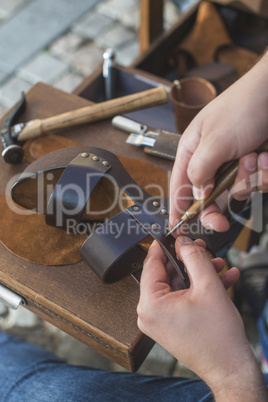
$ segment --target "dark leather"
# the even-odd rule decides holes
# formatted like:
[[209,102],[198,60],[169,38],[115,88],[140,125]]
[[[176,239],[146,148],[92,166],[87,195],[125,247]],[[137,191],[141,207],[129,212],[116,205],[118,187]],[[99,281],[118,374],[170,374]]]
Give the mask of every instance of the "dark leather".
[[159,135],[156,138],[156,139],[155,143],[153,147],[145,147],[144,150],[146,153],[166,159],[174,161],[176,156],[176,153],[179,141],[182,135],[178,134],[164,131],[161,131]]
[[[20,182],[36,174],[55,169],[65,169],[57,185],[67,188],[72,185],[80,185],[87,196],[80,202],[77,198],[77,193],[66,191],[66,198],[62,196],[61,192],[55,189],[48,204],[46,221],[50,224],[57,224],[57,216],[50,213],[58,210],[54,207],[63,205],[70,209],[77,209],[72,217],[78,223],[82,218],[83,210],[92,191],[101,177],[106,176],[115,181],[133,201],[133,205],[106,221],[91,234],[81,248],[81,256],[85,261],[98,275],[106,283],[112,283],[140,269],[146,254],[139,244],[150,235],[158,241],[166,255],[184,282],[185,286],[189,286],[189,280],[183,264],[177,257],[175,251],[175,239],[171,236],[165,238],[166,228],[168,224],[167,200],[160,200],[145,191],[132,179],[116,156],[110,152],[102,149],[85,146],[80,146],[56,151],[39,159],[26,169],[21,179],[14,185],[13,191]],[[86,188],[87,176],[96,175],[96,180],[90,180],[91,188]],[[66,228],[66,219],[71,216],[63,214],[62,225],[57,225]],[[103,159],[109,163],[106,171],[101,167]],[[101,160],[96,163],[92,159],[93,154]],[[90,158],[82,158],[81,153],[88,153]],[[119,228],[122,232],[114,232],[113,228]]]

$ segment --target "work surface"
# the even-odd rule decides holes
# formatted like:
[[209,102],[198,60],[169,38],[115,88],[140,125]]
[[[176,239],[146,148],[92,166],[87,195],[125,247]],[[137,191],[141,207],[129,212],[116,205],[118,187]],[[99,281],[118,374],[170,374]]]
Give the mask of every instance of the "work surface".
[[[132,276],[112,285],[104,285],[92,270],[82,261],[73,265],[55,266],[45,266],[29,262],[16,256],[0,244],[0,283],[21,295],[26,301],[26,307],[37,314],[111,359],[132,371],[136,370],[142,362],[153,345],[152,341],[145,336],[138,330],[136,322],[137,318],[136,309],[139,296],[139,284]],[[166,170],[171,170],[172,162],[161,160],[145,154],[143,150],[126,144],[126,134],[112,127],[110,120],[83,126],[65,131],[61,135],[83,144],[110,150],[118,155],[131,157],[155,163]],[[64,93],[44,84],[37,84],[26,95],[27,104],[25,113],[21,116],[20,121],[28,121],[35,118],[43,118],[88,105],[88,101],[77,96]],[[1,193],[4,194],[8,183],[13,176],[23,171],[28,164],[25,162],[18,165],[7,165],[1,157],[0,163]]]

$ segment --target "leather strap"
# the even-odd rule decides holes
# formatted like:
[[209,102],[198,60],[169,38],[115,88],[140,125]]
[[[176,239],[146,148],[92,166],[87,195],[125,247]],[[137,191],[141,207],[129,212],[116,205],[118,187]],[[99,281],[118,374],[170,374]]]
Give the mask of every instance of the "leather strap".
[[178,134],[164,131],[161,131],[159,135],[157,136],[153,147],[144,147],[144,151],[148,154],[160,157],[166,159],[171,160],[175,160],[177,150],[179,141],[182,135]]
[[68,222],[70,218],[77,224],[81,221],[82,215],[88,200],[93,190],[102,177],[110,168],[110,164],[104,159],[99,157],[92,153],[84,152],[77,155],[66,168],[55,187],[53,192],[50,197],[46,212],[46,224],[68,230]]

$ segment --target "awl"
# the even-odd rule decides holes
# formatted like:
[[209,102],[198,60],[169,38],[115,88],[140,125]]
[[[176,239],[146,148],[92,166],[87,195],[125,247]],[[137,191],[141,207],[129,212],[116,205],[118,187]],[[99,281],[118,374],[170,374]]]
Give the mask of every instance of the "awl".
[[202,200],[198,200],[194,202],[191,206],[182,216],[180,222],[173,227],[165,236],[168,236],[178,229],[182,224],[187,223],[194,218],[201,212],[215,201],[215,199],[219,196],[226,190],[232,186],[236,177],[238,171],[238,167],[239,161],[235,160],[228,169],[224,171],[222,175],[216,180],[214,188],[210,195],[206,199]]

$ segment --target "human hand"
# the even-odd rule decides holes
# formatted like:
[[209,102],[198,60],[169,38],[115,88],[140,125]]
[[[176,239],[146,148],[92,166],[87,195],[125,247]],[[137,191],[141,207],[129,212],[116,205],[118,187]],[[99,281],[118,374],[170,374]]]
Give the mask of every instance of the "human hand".
[[[167,263],[165,255],[157,242],[152,243],[144,265],[141,281],[141,295],[137,310],[138,314],[138,325],[140,330],[160,344],[174,356],[203,379],[210,387],[219,400],[224,396],[225,400],[237,400],[232,398],[240,392],[239,397],[243,397],[241,392],[246,391],[245,395],[249,395],[249,387],[255,387],[253,395],[261,395],[266,389],[261,374],[246,337],[243,324],[240,316],[225,290],[239,278],[239,272],[237,268],[233,268],[225,273],[219,278],[217,274],[223,267],[223,260],[218,258],[211,262],[204,248],[204,243],[201,239],[194,243],[188,237],[180,236],[175,240],[176,252],[186,266],[191,283],[189,289],[171,290],[179,286],[171,278],[169,266],[165,267]],[[242,401],[250,400],[241,398]]]
[[[170,199],[171,203],[170,218],[170,229],[179,221],[181,216],[189,207],[192,202],[192,192],[196,199],[202,199],[207,197],[213,189],[216,170],[226,162],[240,158],[239,169],[233,188],[233,196],[240,200],[246,199],[256,187],[263,192],[268,191],[268,153],[264,152],[259,155],[254,151],[268,139],[268,93],[267,89],[268,81],[268,52],[249,72],[210,103],[200,112],[183,133],[179,144],[171,178]],[[201,213],[200,219],[204,227],[218,231],[225,231],[229,229],[229,224],[227,220],[222,214],[218,206],[215,203]]]

